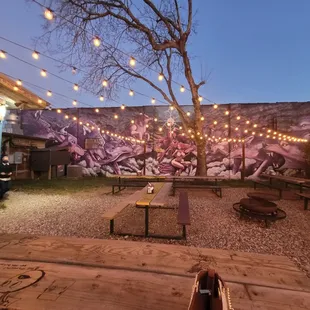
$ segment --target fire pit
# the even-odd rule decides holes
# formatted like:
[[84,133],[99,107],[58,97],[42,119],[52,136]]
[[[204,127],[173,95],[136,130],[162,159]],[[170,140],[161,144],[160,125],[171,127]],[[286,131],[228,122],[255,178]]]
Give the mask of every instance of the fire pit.
[[286,213],[282,210],[278,208],[276,204],[263,198],[259,197],[251,198],[244,198],[240,200],[241,201],[233,205],[234,210],[240,213],[240,218],[246,216],[261,219],[265,221],[266,227],[270,227],[270,222],[286,218]]

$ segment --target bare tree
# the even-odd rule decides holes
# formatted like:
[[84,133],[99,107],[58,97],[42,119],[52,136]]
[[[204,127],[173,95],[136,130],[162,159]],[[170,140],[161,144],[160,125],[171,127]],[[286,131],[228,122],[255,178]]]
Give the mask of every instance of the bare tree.
[[[129,85],[134,80],[142,80],[159,93],[166,102],[177,110],[186,131],[191,130],[194,135],[197,148],[197,175],[206,175],[206,141],[203,134],[201,107],[199,99],[199,89],[206,81],[195,81],[192,70],[190,57],[187,50],[188,42],[193,30],[193,5],[192,0],[99,0],[56,0],[52,2],[56,18],[52,23],[48,22],[45,26],[44,43],[57,42],[56,49],[64,53],[66,61],[75,66],[79,66],[88,72],[83,78],[82,84],[98,93],[102,90],[98,87],[105,78],[111,86],[109,96],[115,95],[118,89],[118,85]],[[194,113],[189,117],[178,101],[173,80],[178,73],[184,75],[190,90]],[[154,71],[161,72],[165,85],[158,86],[151,77]],[[128,54],[142,60],[143,64],[132,68],[129,64]],[[99,49],[94,47],[90,34],[97,36],[103,41]]]

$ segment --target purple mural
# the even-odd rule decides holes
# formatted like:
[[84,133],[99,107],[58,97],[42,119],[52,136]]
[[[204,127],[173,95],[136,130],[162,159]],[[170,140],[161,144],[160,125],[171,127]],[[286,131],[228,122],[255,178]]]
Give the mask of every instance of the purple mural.
[[[46,147],[56,146],[67,146],[70,151],[72,164],[82,165],[84,175],[112,174],[153,175],[194,175],[196,171],[197,160],[193,132],[184,132],[176,111],[163,106],[152,106],[121,109],[117,108],[100,108],[99,113],[94,109],[66,109],[59,113],[47,110],[35,111],[22,111],[18,118],[23,135],[47,138]],[[308,139],[310,134],[310,103],[278,103],[274,104],[242,104],[220,105],[216,110],[211,106],[203,106],[202,110],[205,120],[204,132],[194,134],[204,136],[208,142],[206,148],[208,175],[215,175],[237,180],[241,177],[242,161],[242,139],[245,144],[245,177],[250,178],[256,178],[263,172],[296,175],[308,169],[303,152],[303,143],[288,138],[293,136],[302,139]],[[131,137],[137,140],[144,140],[145,144],[129,141],[124,137]],[[183,107],[186,111],[191,112],[191,106]],[[111,132],[118,133],[122,138],[111,135]],[[88,141],[96,141],[91,147]]]

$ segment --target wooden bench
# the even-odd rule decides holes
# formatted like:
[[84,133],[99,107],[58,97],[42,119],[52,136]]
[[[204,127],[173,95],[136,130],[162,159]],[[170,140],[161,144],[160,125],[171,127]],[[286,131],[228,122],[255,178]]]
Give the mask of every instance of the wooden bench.
[[136,202],[138,200],[146,193],[142,190],[138,190],[140,191],[137,191],[131,195],[111,209],[107,211],[103,214],[103,218],[106,219],[108,219],[110,222],[110,234],[113,234],[114,232],[114,220],[123,210],[131,205],[134,205]]
[[[128,187],[144,187],[146,185],[145,180],[144,182],[134,183],[129,183],[129,182],[125,184],[123,184],[115,183],[111,184],[112,188],[112,192],[113,196],[114,194],[119,192],[123,190]],[[115,191],[115,188],[118,188],[118,191]]]
[[304,210],[308,210],[308,201],[310,198],[310,194],[300,193],[296,193],[296,195],[297,195],[304,199]]
[[173,183],[173,197],[175,194],[175,189],[180,188],[189,188],[206,189],[211,189],[218,197],[222,198],[222,187],[221,187],[217,185],[198,185],[194,184],[178,183]]
[[268,187],[268,188],[278,190],[279,194],[279,198],[282,198],[282,191],[286,189],[283,189],[283,188],[276,185],[264,182],[253,180],[254,189],[256,189],[258,184],[259,185],[260,185]]
[[190,221],[189,204],[188,196],[187,192],[180,192],[179,201],[179,205],[177,219],[177,223],[180,225],[182,225],[182,236],[185,240],[186,238],[186,226],[189,225],[190,225]]

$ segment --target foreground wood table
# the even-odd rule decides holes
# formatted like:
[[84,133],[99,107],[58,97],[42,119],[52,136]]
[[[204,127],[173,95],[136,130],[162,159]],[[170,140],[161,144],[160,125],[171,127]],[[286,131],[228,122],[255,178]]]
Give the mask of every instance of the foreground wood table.
[[279,256],[265,255],[160,244],[125,241],[12,235],[0,235],[0,309],[27,309],[31,310],[70,309],[113,309],[144,310],[187,309],[195,274],[199,270],[210,267],[216,269],[227,283],[231,290],[233,306],[235,310],[250,310],[254,309],[275,310],[300,310],[310,309],[310,281],[287,257]]

